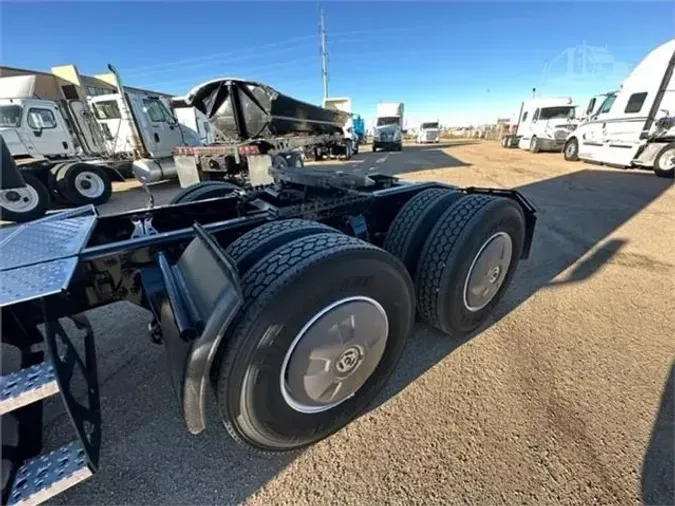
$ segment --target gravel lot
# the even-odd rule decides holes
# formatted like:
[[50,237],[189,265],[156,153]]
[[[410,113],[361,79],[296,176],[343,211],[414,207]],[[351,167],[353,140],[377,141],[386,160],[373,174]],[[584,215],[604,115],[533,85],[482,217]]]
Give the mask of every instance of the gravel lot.
[[[189,436],[181,424],[173,390],[169,386],[163,349],[151,344],[144,329],[149,317],[144,311],[123,302],[94,311],[89,315],[97,333],[104,427],[100,474],[56,499],[63,504],[369,504],[379,503],[580,504],[674,504],[673,473],[675,317],[672,298],[675,291],[675,195],[671,180],[660,179],[648,172],[619,170],[563,161],[561,154],[537,154],[500,148],[496,142],[406,146],[401,153],[364,153],[349,162],[322,165],[347,171],[396,173],[407,179],[432,179],[465,186],[517,187],[539,207],[539,222],[530,259],[522,264],[493,321],[469,339],[457,342],[420,323],[415,329],[397,373],[372,409],[338,434],[302,453],[272,458],[257,456],[231,442],[211,409],[208,431],[199,436]],[[142,206],[146,198],[135,183],[124,183],[101,209],[102,213]],[[47,413],[47,442],[55,444],[72,438],[67,418],[54,402]],[[179,188],[173,183],[154,186],[157,203],[166,203]]]

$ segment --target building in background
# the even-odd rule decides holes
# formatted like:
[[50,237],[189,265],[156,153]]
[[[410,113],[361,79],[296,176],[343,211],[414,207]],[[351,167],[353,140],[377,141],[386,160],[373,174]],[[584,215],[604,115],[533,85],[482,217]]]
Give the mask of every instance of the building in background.
[[[52,67],[50,72],[10,67],[0,66],[0,77],[5,77],[31,75],[37,76],[37,80],[35,94],[41,98],[50,99],[54,97],[63,98],[61,90],[69,85],[76,87],[86,97],[79,97],[79,99],[113,93],[117,92],[115,77],[111,72],[90,76],[80,74],[76,66],[70,64]],[[172,95],[161,92],[125,86],[125,90],[130,93],[168,98]]]

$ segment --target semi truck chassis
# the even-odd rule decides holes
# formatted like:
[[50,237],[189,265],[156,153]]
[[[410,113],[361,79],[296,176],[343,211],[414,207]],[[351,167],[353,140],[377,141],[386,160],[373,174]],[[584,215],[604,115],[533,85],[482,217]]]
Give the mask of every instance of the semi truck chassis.
[[[205,429],[204,408],[212,388],[225,427],[236,441],[263,452],[288,451],[308,446],[344,427],[372,401],[394,369],[417,315],[456,338],[474,332],[487,320],[511,280],[519,259],[528,258],[537,216],[533,207],[518,191],[456,187],[435,183],[408,183],[386,175],[355,176],[286,168],[274,171],[274,183],[245,190],[222,186],[223,196],[200,201],[201,188],[223,185],[219,182],[201,182],[183,203],[100,216],[93,206],[79,207],[0,231],[0,306],[2,310],[3,371],[0,402],[3,430],[3,504],[38,504],[96,473],[102,436],[94,334],[84,312],[125,299],[151,312],[150,339],[165,347],[173,386],[188,433],[197,434]],[[42,455],[42,400],[59,393],[77,437]]]

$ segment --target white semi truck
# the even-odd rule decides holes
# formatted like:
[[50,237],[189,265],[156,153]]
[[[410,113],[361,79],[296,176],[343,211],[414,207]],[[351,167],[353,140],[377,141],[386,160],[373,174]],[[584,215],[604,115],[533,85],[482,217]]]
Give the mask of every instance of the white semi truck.
[[430,122],[424,122],[420,124],[417,135],[417,143],[438,143],[440,140],[440,125],[438,120]]
[[575,111],[576,107],[571,98],[566,97],[560,98],[535,98],[522,102],[515,132],[504,136],[501,140],[502,147],[518,147],[522,149],[528,149],[534,153],[542,151],[561,151],[570,132],[576,128]]
[[[83,99],[76,87],[52,75],[31,75],[0,77],[0,133],[16,163],[21,169],[27,184],[25,188],[0,193],[0,215],[3,220],[20,222],[33,220],[43,215],[54,201],[77,205],[102,204],[108,200],[112,192],[112,181],[124,181],[124,175],[135,175],[143,184],[177,176],[172,151],[176,146],[201,144],[198,135],[184,135],[190,131],[176,120],[167,101],[161,97],[128,92],[114,93]],[[54,90],[45,97],[44,90]]]
[[21,222],[38,218],[46,212],[52,200],[64,200],[76,205],[105,203],[111,195],[111,180],[125,180],[119,172],[131,163],[121,156],[113,160],[105,150],[103,133],[96,126],[87,103],[74,97],[60,101],[37,98],[35,91],[37,75],[0,77],[0,133],[15,161],[22,171],[26,184],[24,188],[0,192],[0,217],[4,220]]
[[379,148],[390,149],[401,152],[402,148],[404,117],[404,104],[399,102],[387,103],[382,102],[377,104],[376,111],[376,120],[373,129],[373,134],[372,151],[374,152]]
[[675,79],[674,75],[675,59],[675,38],[661,45],[649,53],[635,68],[624,81],[619,90],[605,94],[603,101],[592,115],[567,137],[563,153],[566,160],[573,161],[581,159],[615,166],[652,168],[657,176],[672,178],[675,170]]

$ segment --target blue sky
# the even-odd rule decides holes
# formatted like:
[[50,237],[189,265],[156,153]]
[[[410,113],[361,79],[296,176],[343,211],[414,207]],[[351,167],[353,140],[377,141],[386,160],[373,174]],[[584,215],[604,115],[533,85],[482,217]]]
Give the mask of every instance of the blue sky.
[[[615,88],[635,64],[652,48],[675,36],[675,4],[667,1],[647,6],[645,2],[483,3],[331,2],[324,2],[329,56],[329,95],[352,97],[354,111],[371,117],[378,101],[404,101],[409,118],[440,118],[445,122],[485,121],[517,111],[521,99],[529,97],[534,86],[540,96],[570,96],[582,103],[592,94]],[[46,70],[57,64],[75,63],[84,75],[104,72],[109,61],[118,67],[126,84],[182,95],[199,82],[225,75],[257,79],[295,97],[318,104],[322,97],[318,36],[319,8],[317,2],[275,3],[250,2],[246,3],[119,3],[91,2],[69,3],[16,3],[2,3],[0,56],[3,65]],[[594,71],[580,67],[579,52],[570,61],[567,56],[585,44],[603,64]]]

